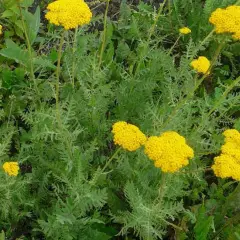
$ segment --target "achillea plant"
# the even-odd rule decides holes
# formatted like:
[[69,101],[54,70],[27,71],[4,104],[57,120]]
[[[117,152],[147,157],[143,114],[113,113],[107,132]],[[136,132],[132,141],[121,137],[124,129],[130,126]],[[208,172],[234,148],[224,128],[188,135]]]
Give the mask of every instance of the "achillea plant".
[[[96,240],[122,238],[154,240],[161,239],[218,239],[234,239],[239,229],[238,223],[240,218],[238,199],[240,189],[232,179],[239,181],[239,105],[240,101],[239,84],[238,44],[215,35],[209,20],[210,14],[217,8],[233,4],[233,0],[216,1],[188,0],[163,1],[158,10],[143,1],[134,10],[122,0],[113,22],[108,11],[116,1],[106,1],[106,9],[103,19],[100,14],[94,17],[84,0],[57,0],[44,7],[44,0],[34,13],[29,12],[31,1],[13,1],[3,0],[1,4],[1,22],[4,26],[6,39],[1,38],[0,61],[0,155],[2,159],[18,159],[21,164],[21,173],[17,162],[4,162],[0,174],[0,227],[4,229],[7,239],[14,239],[26,233],[28,239],[71,240]],[[41,24],[41,13],[46,10],[46,19],[58,27]],[[222,132],[230,126],[236,129],[224,131],[225,143],[222,147]],[[227,30],[222,33],[238,34],[238,30]],[[232,14],[238,26],[237,15]]]

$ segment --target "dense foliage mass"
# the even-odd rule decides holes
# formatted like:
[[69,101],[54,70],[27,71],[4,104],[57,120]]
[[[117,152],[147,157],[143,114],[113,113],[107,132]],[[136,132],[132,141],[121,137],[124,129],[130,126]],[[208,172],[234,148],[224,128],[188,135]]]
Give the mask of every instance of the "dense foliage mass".
[[11,0],[1,0],[0,5],[0,106],[0,181],[0,239],[98,240],[123,239],[231,240],[240,239],[240,149],[240,67],[240,0],[163,0],[159,5],[146,0],[134,5],[122,0],[118,10],[112,13],[113,1],[59,0],[55,1]]

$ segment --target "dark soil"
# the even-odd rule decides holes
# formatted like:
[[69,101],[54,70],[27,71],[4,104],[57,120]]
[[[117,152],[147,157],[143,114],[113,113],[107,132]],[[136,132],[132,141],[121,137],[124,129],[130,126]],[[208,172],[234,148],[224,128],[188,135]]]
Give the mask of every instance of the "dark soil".
[[[148,3],[156,7],[160,6],[158,5],[164,1],[162,0],[111,0],[109,6],[108,16],[113,17],[117,16],[122,2],[126,2],[128,4],[133,6],[137,6],[140,2]],[[91,7],[94,8],[94,13],[96,14],[100,14],[104,13],[106,5],[106,3],[101,3]],[[34,2],[31,8],[30,7],[30,12],[34,13],[38,5],[45,5],[50,1],[42,0],[34,0]],[[89,2],[91,6],[91,2],[95,2],[95,0],[89,0],[85,2]]]

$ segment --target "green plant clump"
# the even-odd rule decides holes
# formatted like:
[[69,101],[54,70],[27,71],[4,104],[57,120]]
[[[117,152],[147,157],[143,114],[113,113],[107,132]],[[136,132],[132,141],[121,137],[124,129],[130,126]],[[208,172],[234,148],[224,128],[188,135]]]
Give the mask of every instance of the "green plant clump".
[[[25,0],[1,0],[0,5],[0,192],[0,240],[9,239],[87,240],[132,239],[154,240],[158,239],[195,240],[240,240],[240,234],[240,169],[240,41],[231,37],[240,27],[240,1],[230,0],[163,0],[156,4],[151,1],[141,1],[134,5],[122,0],[120,6],[109,0],[94,1],[60,0],[56,2]],[[219,33],[209,19],[216,10],[226,12],[230,5],[229,21],[216,20],[224,30]],[[60,4],[54,10],[53,4]]]

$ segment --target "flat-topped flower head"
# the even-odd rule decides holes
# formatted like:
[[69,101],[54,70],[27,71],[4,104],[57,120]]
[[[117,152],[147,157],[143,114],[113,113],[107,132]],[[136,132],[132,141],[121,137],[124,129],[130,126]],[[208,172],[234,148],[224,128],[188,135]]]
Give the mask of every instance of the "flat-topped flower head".
[[47,6],[48,11],[46,15],[45,16],[50,22],[51,23],[59,26],[59,25],[63,26],[66,30],[72,29],[89,23],[92,17],[92,13],[87,4],[82,0],[58,0],[51,3]]
[[10,176],[16,176],[18,175],[19,167],[18,162],[6,162],[3,164],[3,168],[6,173]]
[[143,145],[144,145],[147,139],[147,137],[141,132],[139,128],[134,125],[128,123],[123,121],[118,121],[120,122],[117,122],[113,125],[112,132],[114,135],[114,143],[129,151],[134,151],[141,147]]
[[192,61],[190,65],[192,66],[194,70],[195,70],[199,73],[205,74],[209,74],[210,62],[206,57],[202,56],[199,57],[199,58]]
[[240,38],[240,6],[237,6],[233,5],[235,6],[230,6],[225,9],[218,8],[212,13],[210,19],[209,17],[209,22],[213,24],[215,27],[215,32],[219,34],[226,33],[230,33],[234,39],[239,40]]
[[176,132],[172,131],[169,131],[164,133],[159,136],[155,136],[149,137],[145,145],[145,153],[150,159],[154,161],[154,165],[159,168],[161,168],[163,172],[170,172],[172,173],[177,171],[181,168],[189,164],[189,159],[194,158],[194,153],[193,149],[186,144],[185,138],[180,135]]
[[180,28],[179,31],[180,33],[186,35],[190,33],[191,33],[191,29],[187,27],[182,27],[184,28]]
[[237,130],[233,129],[228,129],[230,130],[226,130],[223,134],[225,137],[225,142],[223,146],[221,148],[221,155],[217,157],[214,158],[214,164],[212,168],[216,176],[223,178],[231,177],[236,180],[240,180],[240,134]]

